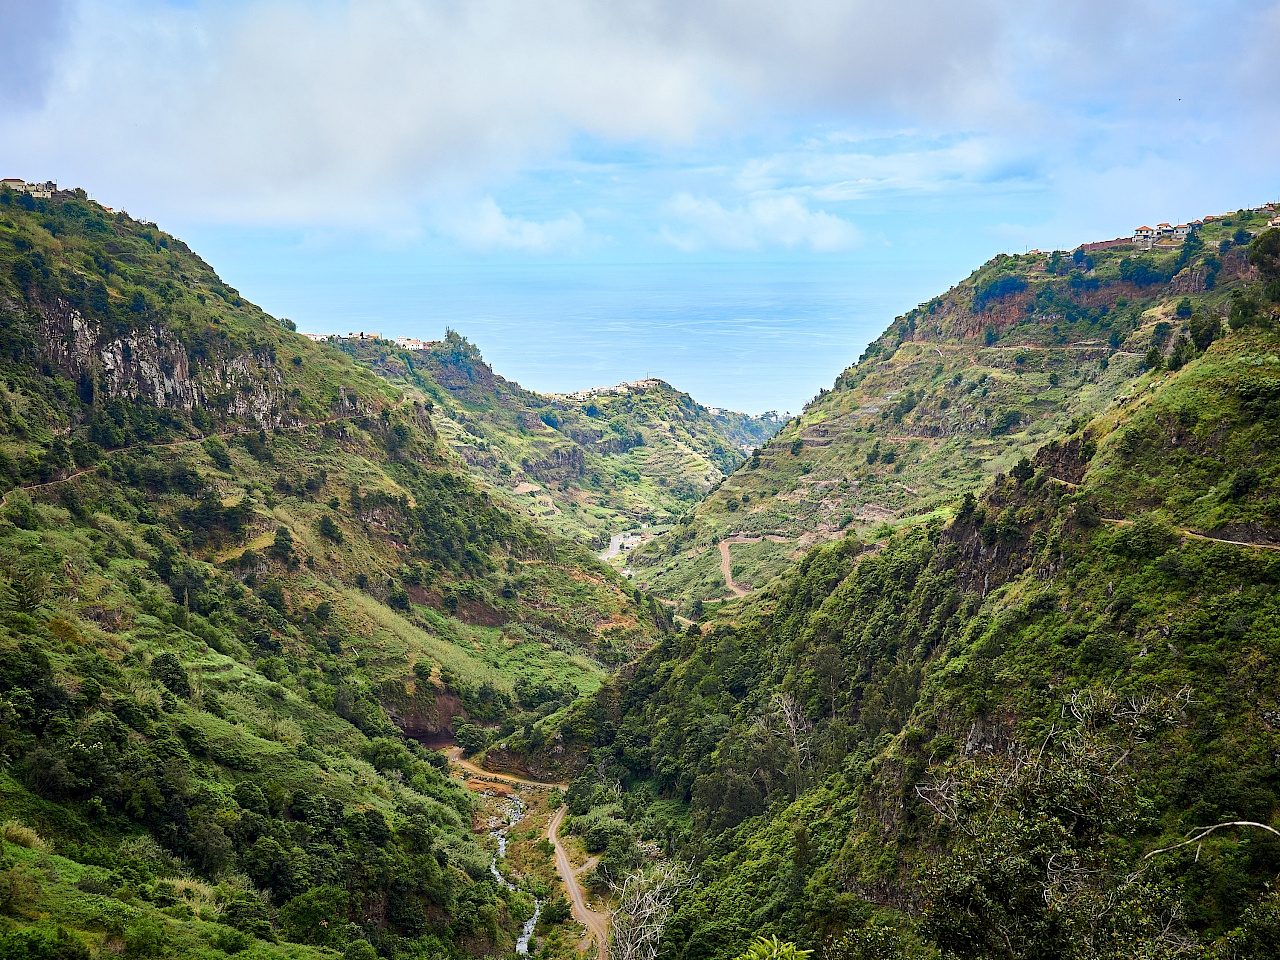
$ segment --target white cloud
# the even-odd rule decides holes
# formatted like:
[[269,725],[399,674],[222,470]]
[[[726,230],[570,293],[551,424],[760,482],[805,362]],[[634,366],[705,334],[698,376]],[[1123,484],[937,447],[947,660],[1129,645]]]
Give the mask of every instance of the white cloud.
[[709,248],[752,251],[779,247],[825,253],[849,250],[859,243],[859,233],[852,223],[821,210],[813,211],[794,196],[783,195],[755,198],[741,206],[728,208],[713,199],[682,193],[674,198],[664,210],[671,222],[663,229],[663,237],[678,249],[690,252]]
[[[742,171],[733,186],[747,199],[785,191],[801,210],[858,201],[888,192],[929,193],[1027,174],[1048,183],[1089,166],[1146,168],[1153,155],[1206,178],[1245,173],[1257,183],[1280,140],[1280,100],[1274,95],[1280,40],[1280,0],[1151,0],[1005,4],[992,0],[817,0],[791,5],[769,0],[637,0],[623,4],[583,0],[185,0],[6,0],[6,30],[0,32],[0,165],[10,173],[79,183],[115,205],[155,218],[266,224],[359,224],[392,231],[414,229],[424,210],[503,188],[531,169],[573,153],[582,141],[652,149],[652,168],[626,175],[664,181],[649,196],[714,194],[724,213],[703,219],[746,222],[762,201],[722,196],[680,176],[689,153],[711,151],[709,164]],[[815,129],[864,130],[847,149],[784,149],[744,167],[742,143],[795,141]],[[514,247],[536,248],[538,229],[512,224],[494,233]],[[906,132],[905,142],[867,150],[865,138]],[[615,206],[636,203],[623,184],[608,198]],[[804,221],[797,209],[778,210],[778,225]],[[822,222],[797,232],[811,238],[840,225]],[[750,229],[724,227],[724,236],[756,237]]]
[[443,229],[467,246],[481,251],[510,250],[536,254],[571,252],[581,248],[586,237],[585,223],[575,211],[558,219],[541,222],[505,214],[493,198],[485,198],[471,210],[445,218]]
[[[985,23],[991,0],[961,14],[922,0],[887,5],[866,0],[817,0],[798,9],[761,2],[651,0],[624,5],[575,0],[535,4],[515,0],[461,2],[398,0],[258,0],[233,4],[79,1],[65,45],[56,57],[46,55],[43,109],[18,114],[0,105],[0,159],[42,169],[156,215],[176,209],[239,222],[377,221],[405,205],[487,185],[559,151],[579,133],[611,141],[683,144],[708,131],[732,131],[764,113],[834,106],[892,110],[908,105],[954,104],[987,82]],[[895,52],[909,36],[913,57]]]

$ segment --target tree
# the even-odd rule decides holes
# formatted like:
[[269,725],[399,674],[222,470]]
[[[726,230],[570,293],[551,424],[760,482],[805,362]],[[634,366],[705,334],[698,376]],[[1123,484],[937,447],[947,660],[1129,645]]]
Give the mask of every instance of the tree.
[[330,515],[326,514],[321,516],[317,524],[317,531],[324,537],[335,543],[342,543],[344,538],[341,529]]
[[21,613],[32,614],[36,613],[48,597],[50,584],[48,575],[36,558],[28,556],[20,558],[5,571],[14,609]]
[[1164,365],[1164,357],[1158,346],[1153,344],[1144,357],[1142,362],[1145,369],[1156,372],[1162,370]]
[[1205,351],[1213,341],[1221,336],[1221,320],[1215,315],[1211,316],[1199,313],[1193,315],[1190,321],[1190,329],[1191,339],[1198,351]]
[[1134,744],[1179,721],[1190,693],[1123,698],[1105,690],[1076,693],[1065,708],[1080,724],[1079,730],[1063,734],[1054,731],[1039,748],[1012,747],[1005,755],[968,758],[948,764],[932,782],[916,790],[942,828],[944,853],[922,871],[926,900],[921,929],[946,954],[957,958],[1025,960],[1044,957],[1118,960],[1133,956],[1133,943],[1143,943],[1143,958],[1175,957],[1195,948],[1195,939],[1183,926],[1179,897],[1159,871],[1143,867],[1124,840],[1137,829],[1145,806],[1128,766]]
[[656,958],[664,929],[678,895],[693,884],[693,877],[681,863],[668,861],[645,869],[627,877],[618,892],[617,907],[610,913],[610,954],[613,960],[652,960]]
[[1262,318],[1262,311],[1263,305],[1254,297],[1237,290],[1232,292],[1228,318],[1228,322],[1232,330],[1238,330],[1259,325]]
[[151,676],[157,680],[176,696],[186,699],[190,698],[192,692],[188,676],[179,659],[171,652],[166,651],[153,658],[150,668]]
[[1195,348],[1192,342],[1184,335],[1180,334],[1176,340],[1169,359],[1169,369],[1175,371],[1180,369],[1195,357]]
[[294,551],[294,541],[288,529],[283,526],[278,526],[274,538],[272,545],[267,551],[270,556],[292,567],[296,562]]
[[1280,228],[1272,228],[1259,235],[1250,246],[1249,262],[1258,269],[1266,286],[1265,293],[1268,299],[1274,302],[1280,302]]
[[792,754],[793,772],[793,799],[797,798],[801,789],[811,752],[810,740],[812,732],[812,726],[793,695],[789,692],[775,693],[772,701],[778,723],[773,732],[785,740]]

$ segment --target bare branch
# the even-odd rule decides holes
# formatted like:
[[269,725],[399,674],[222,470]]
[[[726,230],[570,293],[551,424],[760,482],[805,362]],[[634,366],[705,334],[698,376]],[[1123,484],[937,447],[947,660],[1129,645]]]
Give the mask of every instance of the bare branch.
[[1229,827],[1251,827],[1264,830],[1280,836],[1280,831],[1265,824],[1252,821],[1229,821],[1205,827],[1198,827],[1188,832],[1188,838],[1172,846],[1161,848],[1151,851],[1144,855],[1143,860],[1148,859],[1158,854],[1167,852],[1202,841],[1207,836],[1220,828]]

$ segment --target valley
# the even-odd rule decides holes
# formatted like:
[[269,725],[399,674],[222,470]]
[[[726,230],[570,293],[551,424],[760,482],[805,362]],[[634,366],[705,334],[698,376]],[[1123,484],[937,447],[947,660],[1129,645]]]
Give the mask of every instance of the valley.
[[736,960],[762,935],[835,959],[1266,957],[1278,939],[1280,688],[1280,234],[1267,207],[1210,220],[1169,249],[1122,245],[1002,257],[898,319],[792,421],[709,408],[659,379],[560,395],[537,395],[502,377],[456,332],[432,343],[307,338],[245,300],[179,239],[65,189],[41,198],[0,187],[0,953],[17,957],[506,957]]

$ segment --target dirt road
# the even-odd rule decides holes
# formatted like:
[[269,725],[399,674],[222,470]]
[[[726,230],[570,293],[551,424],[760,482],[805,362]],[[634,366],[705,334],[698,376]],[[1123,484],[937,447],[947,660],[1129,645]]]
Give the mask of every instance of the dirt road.
[[732,578],[731,567],[730,544],[756,544],[766,540],[773,543],[787,543],[792,542],[786,538],[776,535],[747,536],[742,534],[737,534],[719,541],[719,551],[721,559],[721,572],[728,588],[736,597],[746,596],[749,591],[734,582]]
[[[593,910],[587,905],[586,896],[578,880],[578,874],[586,872],[593,864],[592,860],[575,871],[566,848],[559,836],[559,831],[569,808],[562,805],[553,815],[548,825],[546,836],[553,844],[557,872],[565,886],[570,899],[574,918],[585,926],[597,944],[599,960],[608,960],[607,915]],[[517,786],[553,790],[564,789],[565,784],[541,782],[516,776],[488,771],[464,759],[461,747],[452,747],[446,754],[451,762],[475,777]]]
[[564,882],[570,897],[573,916],[588,929],[596,941],[599,960],[608,960],[607,915],[593,910],[588,905],[565,847],[559,837],[559,829],[568,810],[567,806],[560,806],[549,823],[546,836],[554,846],[557,871]]
[[747,595],[747,590],[737,585],[732,579],[731,566],[731,559],[729,547],[729,541],[722,540],[719,545],[719,551],[721,559],[721,572],[728,588],[736,597],[743,597]]
[[515,775],[495,772],[484,769],[464,759],[462,755],[462,748],[456,746],[449,749],[445,754],[450,761],[470,773],[481,778],[513,785],[555,790],[567,788],[567,784],[542,782],[520,777]]

